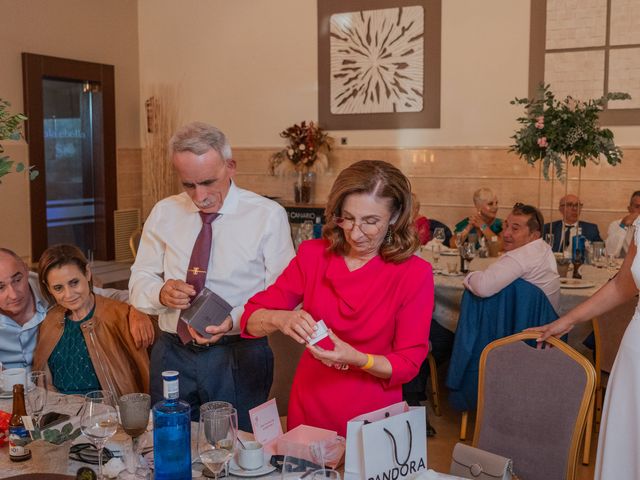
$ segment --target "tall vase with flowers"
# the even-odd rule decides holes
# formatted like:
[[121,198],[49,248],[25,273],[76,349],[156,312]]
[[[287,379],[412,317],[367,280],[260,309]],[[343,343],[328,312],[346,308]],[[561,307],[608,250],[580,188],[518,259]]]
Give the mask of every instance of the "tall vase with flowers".
[[605,107],[609,101],[631,99],[628,93],[611,92],[599,98],[584,101],[568,96],[561,100],[556,99],[550,85],[540,84],[536,98],[516,98],[510,102],[514,105],[524,105],[525,114],[517,118],[520,127],[511,138],[515,141],[510,150],[532,165],[539,161],[541,170],[538,191],[538,207],[541,203],[541,180],[543,175],[546,180],[550,178],[549,172],[551,168],[551,190],[549,211],[553,212],[554,176],[565,183],[565,196],[568,192],[567,171],[570,164],[578,167],[578,187],[577,196],[580,197],[581,169],[586,166],[588,161],[598,165],[603,158],[609,164],[614,166],[621,162],[623,155],[621,148],[615,145],[613,132],[609,129],[600,127],[598,115]]
[[316,173],[322,173],[328,166],[328,153],[332,150],[333,140],[325,131],[312,121],[310,122],[303,121],[299,124],[295,124],[279,133],[281,137],[287,139],[287,147],[270,156],[269,171],[272,175],[279,175],[294,171],[297,177],[294,186],[294,199],[296,203],[311,203]]

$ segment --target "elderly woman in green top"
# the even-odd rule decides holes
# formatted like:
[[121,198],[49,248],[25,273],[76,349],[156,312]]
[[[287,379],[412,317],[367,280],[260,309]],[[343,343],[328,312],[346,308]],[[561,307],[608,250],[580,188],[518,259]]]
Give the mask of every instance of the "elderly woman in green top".
[[455,237],[451,239],[452,247],[457,246],[458,242],[465,243],[470,235],[476,235],[476,247],[479,247],[480,238],[484,237],[488,243],[495,236],[502,251],[502,220],[496,217],[498,209],[498,201],[494,192],[488,188],[480,188],[474,192],[473,199],[475,210],[473,214],[457,223],[454,228]]
[[149,391],[149,362],[146,348],[136,346],[129,329],[129,319],[145,315],[125,303],[95,294],[92,287],[92,274],[85,257],[77,247],[70,245],[59,245],[47,248],[39,260],[39,272],[41,291],[53,306],[41,325],[33,360],[33,369],[48,371],[51,383],[60,393],[73,394],[84,394],[90,391],[102,389],[111,391],[116,397],[128,393]]

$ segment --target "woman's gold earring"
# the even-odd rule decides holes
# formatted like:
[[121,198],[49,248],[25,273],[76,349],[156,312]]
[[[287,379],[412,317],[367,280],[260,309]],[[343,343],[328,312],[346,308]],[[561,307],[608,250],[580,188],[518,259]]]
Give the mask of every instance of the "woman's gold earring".
[[389,228],[386,234],[385,239],[386,244],[391,244],[393,239],[393,233],[391,229],[392,228]]

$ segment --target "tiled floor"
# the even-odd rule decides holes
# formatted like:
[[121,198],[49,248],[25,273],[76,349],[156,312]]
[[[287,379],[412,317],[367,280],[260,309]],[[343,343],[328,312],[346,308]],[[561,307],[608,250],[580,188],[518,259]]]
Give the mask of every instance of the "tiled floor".
[[[450,409],[446,397],[446,388],[441,384],[440,391],[443,396],[441,408],[442,415],[439,417],[435,416],[431,407],[428,407],[428,413],[430,422],[437,431],[435,437],[428,438],[427,443],[427,459],[429,468],[439,472],[448,472],[450,467],[452,451],[455,445],[459,441],[460,425],[460,414]],[[594,473],[595,451],[597,443],[597,435],[593,435],[592,440],[591,456],[589,465],[585,466],[580,462],[577,471],[576,480],[592,480]],[[465,443],[471,444],[474,428],[473,421],[470,419],[468,427],[467,440]],[[579,454],[582,459],[582,447]]]

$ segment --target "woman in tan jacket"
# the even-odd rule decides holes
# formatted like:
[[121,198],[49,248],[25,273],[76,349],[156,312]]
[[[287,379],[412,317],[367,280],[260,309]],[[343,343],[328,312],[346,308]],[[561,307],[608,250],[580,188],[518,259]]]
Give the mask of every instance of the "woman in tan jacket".
[[84,394],[90,391],[102,389],[111,391],[116,398],[127,393],[149,391],[149,359],[145,347],[137,348],[129,330],[129,317],[143,314],[127,304],[94,294],[92,290],[91,273],[87,260],[77,247],[69,245],[57,245],[47,249],[40,258],[39,265],[40,287],[44,296],[54,305],[41,325],[33,362],[33,370],[48,370],[51,384],[63,394]]

